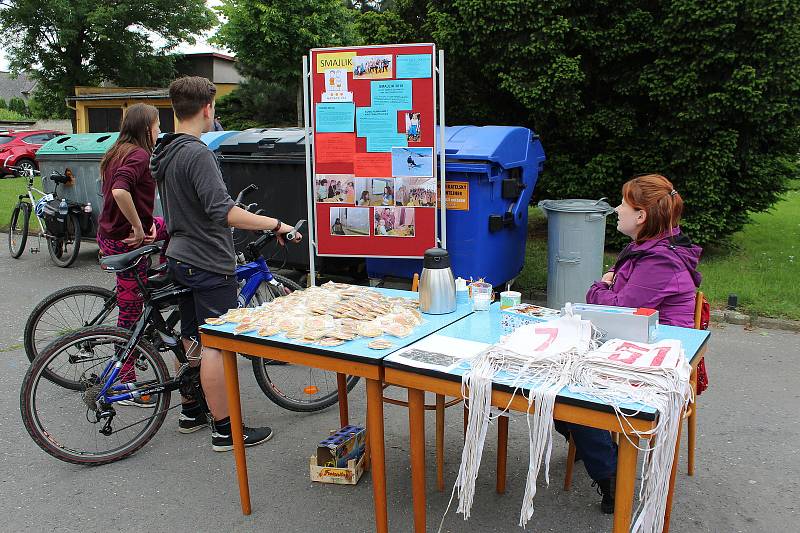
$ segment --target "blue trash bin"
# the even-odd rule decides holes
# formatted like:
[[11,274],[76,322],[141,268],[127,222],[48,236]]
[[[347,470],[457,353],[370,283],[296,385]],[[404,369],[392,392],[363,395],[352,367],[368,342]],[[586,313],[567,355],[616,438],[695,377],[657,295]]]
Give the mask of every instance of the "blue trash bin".
[[[445,178],[448,191],[447,228],[447,248],[450,254],[454,276],[481,278],[498,287],[518,276],[522,269],[525,259],[529,202],[545,160],[544,150],[538,136],[527,128],[504,126],[454,126],[445,128]],[[382,259],[367,258],[367,273],[372,279],[390,276],[409,278],[422,271],[422,260]]]

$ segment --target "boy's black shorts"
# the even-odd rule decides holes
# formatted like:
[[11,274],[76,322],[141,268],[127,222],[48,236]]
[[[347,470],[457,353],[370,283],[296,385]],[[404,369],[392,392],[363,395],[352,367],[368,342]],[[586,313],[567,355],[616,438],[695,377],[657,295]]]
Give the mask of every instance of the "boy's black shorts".
[[230,309],[238,307],[238,284],[235,275],[226,275],[204,270],[168,257],[168,267],[173,279],[178,283],[191,288],[193,293],[183,296],[179,304],[179,308],[181,320],[181,333],[183,338],[194,338],[199,340],[198,328],[207,318],[220,316]]

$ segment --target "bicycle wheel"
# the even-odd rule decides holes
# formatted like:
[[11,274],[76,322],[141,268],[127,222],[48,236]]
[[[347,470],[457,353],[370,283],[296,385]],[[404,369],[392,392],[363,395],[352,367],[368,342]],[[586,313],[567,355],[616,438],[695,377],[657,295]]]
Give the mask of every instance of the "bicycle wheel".
[[13,258],[19,258],[24,251],[28,236],[31,208],[29,203],[25,202],[19,202],[12,212],[9,229],[8,240],[10,253]]
[[[254,357],[252,361],[254,375],[261,390],[275,404],[286,409],[299,412],[315,412],[329,407],[338,402],[338,391],[336,373],[319,369]],[[264,283],[259,288],[256,297],[266,302],[287,294],[284,288],[291,292],[302,288],[290,279],[273,274],[279,285]],[[359,380],[358,376],[347,376],[347,392],[351,391]]]
[[[24,330],[24,346],[27,357],[32,362],[48,344],[57,338],[74,332],[82,327],[101,325],[116,325],[118,310],[116,303],[116,294],[112,291],[101,287],[81,285],[59,290],[49,295],[36,305],[26,322]],[[79,390],[80,382],[72,379],[66,371],[56,374],[47,369],[44,376],[63,387],[75,390]],[[80,361],[71,359],[65,369]]]
[[[165,419],[170,401],[170,392],[154,393],[155,406],[148,409],[116,403],[102,405],[103,413],[113,413],[113,417],[98,420],[97,395],[101,386],[98,378],[109,360],[130,338],[130,331],[115,327],[99,326],[84,329],[60,338],[46,348],[30,367],[23,381],[20,394],[20,408],[25,428],[38,446],[53,457],[66,462],[83,465],[99,465],[114,462],[129,456],[146,444],[156,433]],[[134,351],[136,375],[135,388],[169,382],[170,376],[164,361],[148,342],[140,341]],[[45,377],[45,371],[59,372],[49,368],[63,358],[63,352],[80,352],[85,357],[81,364],[81,390],[75,391],[58,386]],[[107,432],[100,429],[107,425]]]
[[47,239],[48,243],[48,248],[51,259],[57,266],[64,268],[71,266],[77,258],[80,249],[81,237],[81,232],[80,221],[77,214],[73,213],[68,213],[65,220],[65,234],[60,237],[52,237]]

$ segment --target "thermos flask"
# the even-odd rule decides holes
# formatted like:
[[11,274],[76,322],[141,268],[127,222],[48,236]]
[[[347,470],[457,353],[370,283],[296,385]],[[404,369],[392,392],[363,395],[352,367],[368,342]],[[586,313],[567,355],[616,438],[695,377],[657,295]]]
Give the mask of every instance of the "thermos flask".
[[419,286],[419,293],[420,311],[429,314],[446,314],[455,311],[456,307],[455,281],[451,268],[449,254],[444,248],[432,248],[427,250],[424,255],[423,268]]

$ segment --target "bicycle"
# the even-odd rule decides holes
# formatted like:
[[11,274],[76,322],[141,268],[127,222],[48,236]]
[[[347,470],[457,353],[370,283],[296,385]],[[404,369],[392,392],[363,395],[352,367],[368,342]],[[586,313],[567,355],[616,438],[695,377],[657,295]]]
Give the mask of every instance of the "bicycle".
[[[31,363],[50,342],[83,327],[106,324],[115,326],[117,313],[116,293],[102,287],[76,286],[57,291],[38,303],[27,320],[24,330],[24,348]],[[251,358],[252,371],[261,390],[272,402],[286,409],[299,412],[313,412],[327,408],[338,401],[336,381],[334,373],[293,365],[287,365],[260,358]],[[236,274],[240,285],[239,306],[258,305],[302,288],[289,278],[271,272],[261,251],[273,239],[268,235],[263,235],[247,245],[244,252],[238,256]],[[44,377],[63,387],[80,391],[81,383],[77,377],[79,370],[75,365],[83,362],[84,357],[73,353],[44,371]],[[163,277],[158,268],[149,272],[148,283],[151,290],[163,285]],[[252,189],[246,187],[235,200],[237,205],[253,210],[255,203],[248,206],[241,204],[242,197]],[[359,378],[350,376],[348,380],[348,391],[354,387]]]
[[[48,178],[55,183],[54,193],[46,193],[34,187],[34,179],[41,174],[33,168],[10,167],[15,175],[26,178],[26,193],[18,195],[18,202],[12,211],[8,237],[9,250],[13,258],[19,258],[25,250],[29,233],[31,212],[35,213],[40,229],[38,237],[46,239],[51,260],[58,266],[65,268],[71,266],[77,258],[80,248],[81,236],[84,231],[91,233],[91,205],[66,200],[58,196],[58,186],[69,182],[69,177],[53,172]],[[40,252],[40,239],[37,247],[31,247],[30,253]],[[41,196],[37,201],[34,192]]]

